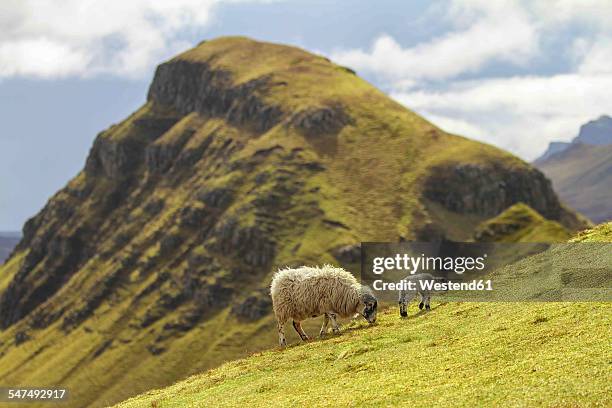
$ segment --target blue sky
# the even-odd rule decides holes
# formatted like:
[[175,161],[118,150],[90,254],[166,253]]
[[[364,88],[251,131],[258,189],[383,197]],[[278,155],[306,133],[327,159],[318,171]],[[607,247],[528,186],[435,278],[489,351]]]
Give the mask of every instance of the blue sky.
[[154,68],[160,62],[206,38],[224,35],[245,35],[264,40],[293,44],[327,56],[336,62],[350,67],[399,101],[446,130],[500,146],[530,161],[542,152],[550,140],[569,140],[577,133],[579,125],[602,114],[612,114],[612,9],[608,0],[521,0],[377,1],[312,1],[112,0],[102,1],[76,0],[25,0],[0,3],[0,175],[0,230],[16,230],[42,207],[47,199],[81,169],[96,133],[121,120],[143,103]]

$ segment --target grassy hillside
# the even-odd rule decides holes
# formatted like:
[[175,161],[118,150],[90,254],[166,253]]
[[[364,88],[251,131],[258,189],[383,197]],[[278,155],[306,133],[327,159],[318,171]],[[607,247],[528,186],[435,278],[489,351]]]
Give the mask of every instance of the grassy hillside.
[[530,207],[522,203],[518,203],[510,207],[500,214],[482,223],[476,228],[475,235],[475,240],[482,242],[566,242],[572,235],[570,231],[557,222],[548,220],[543,217]]
[[350,249],[362,241],[396,241],[402,239],[469,239],[479,223],[522,201],[546,218],[575,231],[586,225],[574,212],[562,207],[548,180],[537,169],[501,149],[446,133],[397,103],[346,68],[297,48],[230,36],[206,42],[158,66],[143,107],[97,135],[83,169],[24,226],[24,236],[11,258],[0,269],[0,384],[62,384],[72,389],[72,399],[65,406],[103,406],[276,344],[267,289],[273,270],[288,265],[352,262]]
[[[430,312],[419,311],[413,302],[407,319],[400,319],[396,307],[383,311],[375,327],[359,322],[338,336],[303,344],[297,343],[285,350],[276,349],[254,355],[189,378],[165,389],[151,391],[117,405],[123,407],[238,406],[281,406],[307,403],[311,406],[381,406],[415,405],[442,406],[610,406],[612,402],[612,384],[610,376],[610,363],[612,356],[612,303],[528,302],[477,303],[449,303],[437,301]],[[610,235],[612,222],[579,235],[580,242],[612,242]]]
[[376,327],[359,326],[336,337],[293,347],[286,350],[272,350],[224,365],[161,390],[152,391],[118,405],[118,407],[245,406],[257,407],[297,405],[306,403],[310,406],[393,406],[405,404],[416,406],[609,406],[612,402],[612,387],[609,374],[612,345],[611,305],[598,303],[458,304],[434,303],[430,313],[418,312],[413,303],[408,319],[401,319],[395,306],[383,313]]
[[551,157],[543,162],[538,162],[537,166],[552,180],[555,188],[561,199],[584,214],[595,222],[601,222],[612,219],[612,211],[609,204],[612,200],[612,144],[600,145],[572,144],[567,150]]
[[606,222],[608,223],[603,223],[593,228],[582,231],[575,235],[569,242],[612,242],[612,222]]

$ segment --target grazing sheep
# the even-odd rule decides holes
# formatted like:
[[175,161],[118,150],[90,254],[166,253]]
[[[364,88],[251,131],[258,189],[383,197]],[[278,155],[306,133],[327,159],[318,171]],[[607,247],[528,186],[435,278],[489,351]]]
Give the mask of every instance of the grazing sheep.
[[442,277],[435,277],[428,273],[422,273],[420,274],[410,275],[404,278],[403,281],[415,283],[415,289],[413,290],[402,289],[399,294],[399,300],[400,316],[405,317],[408,315],[407,308],[408,303],[415,297],[417,293],[420,295],[421,300],[419,304],[419,309],[423,309],[424,306],[428,312],[430,309],[430,300],[432,291],[427,289],[422,286],[422,282],[432,280],[437,283],[443,283],[447,282],[447,279]]
[[377,311],[377,300],[367,286],[360,285],[352,274],[342,269],[328,265],[322,267],[310,267],[304,266],[294,269],[279,270],[274,276],[271,285],[271,293],[273,308],[278,325],[279,340],[281,347],[285,346],[284,324],[291,318],[293,322],[293,326],[303,341],[309,340],[301,325],[301,321],[308,318],[324,315],[324,320],[319,336],[324,336],[327,332],[327,324],[331,321],[334,334],[340,331],[336,320],[336,316],[347,317],[360,314],[371,324],[375,323]]

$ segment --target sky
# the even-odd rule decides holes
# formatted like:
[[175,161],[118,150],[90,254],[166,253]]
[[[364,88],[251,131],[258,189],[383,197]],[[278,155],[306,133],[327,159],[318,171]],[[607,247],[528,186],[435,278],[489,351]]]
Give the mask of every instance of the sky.
[[580,124],[612,112],[612,11],[610,0],[517,0],[379,1],[184,0],[3,0],[0,4],[0,208],[0,230],[20,230],[25,220],[39,211],[47,200],[82,168],[96,134],[126,117],[145,101],[147,88],[157,64],[205,39],[226,35],[246,35],[257,39],[295,45],[325,56],[340,64],[348,66],[408,108],[414,110],[447,131],[490,143],[513,152],[529,162],[541,154],[551,140],[567,141],[576,136]]

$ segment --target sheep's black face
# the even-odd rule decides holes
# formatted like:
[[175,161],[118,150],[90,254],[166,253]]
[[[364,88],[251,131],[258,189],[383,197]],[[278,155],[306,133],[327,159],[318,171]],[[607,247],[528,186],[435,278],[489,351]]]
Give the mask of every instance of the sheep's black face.
[[372,301],[368,301],[364,302],[365,305],[361,315],[371,324],[375,323],[377,315],[377,302],[375,299]]
[[377,315],[377,300],[370,290],[367,286],[363,285],[361,289],[360,300],[360,304],[363,305],[363,309],[361,315],[371,324],[375,323]]

